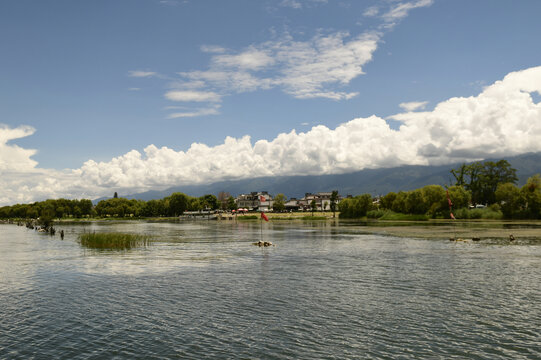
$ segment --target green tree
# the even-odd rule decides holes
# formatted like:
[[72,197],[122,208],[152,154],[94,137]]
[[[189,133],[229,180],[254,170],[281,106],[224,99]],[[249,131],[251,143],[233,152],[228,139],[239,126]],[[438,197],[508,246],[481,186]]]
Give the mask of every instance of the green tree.
[[199,200],[204,210],[205,209],[209,208],[207,209],[215,210],[219,208],[219,204],[218,200],[216,196],[211,194],[207,194],[199,198]]
[[541,178],[538,174],[529,178],[526,183],[521,189],[521,193],[524,198],[525,204],[524,215],[522,216],[533,219],[537,219],[541,217]]
[[525,203],[524,197],[520,189],[515,185],[511,183],[507,183],[503,184],[499,184],[497,189],[495,193],[496,200],[499,204],[504,217],[509,219],[521,217],[522,208],[524,207]]
[[317,203],[315,199],[313,199],[310,204],[312,215],[313,217],[314,215],[314,213],[317,209]]
[[392,204],[391,210],[395,212],[402,213],[407,213],[408,210],[407,205],[407,192],[401,191],[397,193],[395,198]]
[[285,210],[285,206],[286,198],[284,194],[280,193],[279,195],[278,193],[274,199],[273,206],[273,211],[280,212],[281,212]]
[[235,210],[237,209],[237,205],[234,198],[231,196],[230,196],[227,201],[227,206],[228,210]]
[[518,180],[516,173],[516,169],[512,168],[510,164],[507,160],[500,160],[496,162],[488,161],[483,164],[483,169],[480,176],[481,186],[480,184],[482,202],[488,204],[492,204],[496,202],[495,193],[499,184],[508,183],[516,184]]
[[342,200],[338,206],[340,211],[340,218],[359,218],[365,216],[368,211],[372,209],[372,196],[369,194],[364,194],[351,198],[347,198]]
[[81,199],[78,205],[81,211],[81,215],[87,215],[87,216],[91,215],[92,209],[93,208],[92,201],[87,199]]
[[380,205],[385,209],[392,210],[393,204],[397,196],[398,195],[394,192],[390,192],[384,196],[380,199]]
[[430,215],[435,216],[445,210],[447,206],[446,193],[442,186],[438,185],[428,185],[421,189],[423,196],[423,200],[427,209],[427,213]]
[[425,214],[428,210],[428,209],[423,200],[423,195],[421,190],[417,189],[417,190],[410,191],[406,194],[405,205],[405,213],[420,214]]
[[498,185],[504,183],[516,183],[518,179],[516,175],[516,169],[512,168],[508,161],[503,159],[496,162],[488,161],[483,163],[477,162],[468,165],[462,164],[460,168],[451,170],[456,181],[455,186],[464,186],[466,190],[471,191],[471,199],[473,204],[481,204],[479,203],[491,204],[496,201],[495,194]]
[[45,209],[44,209],[40,215],[38,219],[38,224],[44,228],[47,229],[51,226],[53,225],[54,219],[55,214],[53,209],[49,207]]
[[337,207],[338,196],[338,192],[337,190],[333,190],[331,194],[330,201],[330,209],[333,213],[333,218],[335,218],[335,214]]
[[183,214],[186,210],[188,206],[188,199],[187,195],[184,194],[179,192],[175,192],[169,196],[169,214],[173,216],[178,216]]
[[[462,187],[460,186],[452,186],[447,189],[451,200],[453,204],[453,209],[467,208],[471,201],[471,193]],[[444,201],[447,202],[447,200]],[[448,207],[447,203],[446,205]]]

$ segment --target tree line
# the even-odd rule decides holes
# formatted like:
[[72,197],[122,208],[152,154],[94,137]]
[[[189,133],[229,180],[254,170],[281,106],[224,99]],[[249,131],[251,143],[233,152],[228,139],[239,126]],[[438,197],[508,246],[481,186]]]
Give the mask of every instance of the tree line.
[[56,218],[111,217],[152,217],[179,216],[186,211],[215,210],[221,207],[229,209],[236,209],[236,205],[233,197],[229,197],[225,203],[219,202],[216,196],[209,194],[199,197],[192,197],[182,193],[176,192],[162,199],[152,200],[147,201],[123,198],[118,196],[108,199],[99,201],[97,205],[93,206],[92,201],[87,199],[76,200],[58,199],[51,199],[39,202],[0,207],[0,219],[19,218],[36,219],[41,217]]
[[[502,160],[495,162],[491,161],[463,164],[458,168],[450,171],[454,178],[454,184],[445,188],[439,185],[429,185],[422,188],[409,191],[391,192],[375,201],[369,193],[342,200],[339,205],[340,217],[347,218],[359,218],[365,216],[379,218],[390,212],[401,214],[421,215],[427,218],[450,218],[451,209],[456,218],[474,218],[478,217],[516,219],[541,219],[541,177],[537,175],[530,177],[525,185],[521,187],[517,186],[516,169],[512,168],[508,161]],[[452,203],[452,209],[449,206],[447,192]],[[476,209],[476,205],[480,205],[485,209]]]

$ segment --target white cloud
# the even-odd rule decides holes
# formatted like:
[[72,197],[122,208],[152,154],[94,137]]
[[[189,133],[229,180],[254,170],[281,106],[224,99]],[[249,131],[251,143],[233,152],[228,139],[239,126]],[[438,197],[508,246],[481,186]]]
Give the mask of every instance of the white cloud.
[[26,137],[32,135],[35,131],[35,129],[29,126],[22,126],[15,128],[11,128],[6,125],[0,124],[0,170],[2,173],[8,171],[28,171],[33,169],[38,163],[30,158],[36,154],[37,150],[25,149],[13,144],[8,144],[10,141]]
[[156,72],[146,71],[134,70],[136,71],[130,71],[128,72],[128,76],[133,77],[140,77],[144,78],[145,77],[149,77],[156,76],[157,74]]
[[280,6],[286,7],[290,7],[296,9],[300,9],[302,8],[302,4],[297,0],[282,0],[282,3],[281,1]]
[[227,50],[225,48],[220,46],[214,45],[202,45],[200,48],[202,52],[211,53],[223,53]]
[[175,91],[170,91],[165,94],[166,98],[173,101],[184,102],[206,102],[208,101],[213,102],[217,102],[221,100],[221,96],[219,94],[212,92],[188,91],[182,91],[179,90]]
[[260,69],[267,66],[271,65],[276,61],[269,55],[268,51],[263,50],[259,50],[252,47],[246,50],[239,54],[235,55],[218,55],[213,58],[213,61],[217,66],[232,67],[241,69],[254,70]]
[[477,96],[452,98],[439,104],[431,111],[402,113],[391,117],[402,123],[398,130],[391,129],[385,120],[376,116],[351,120],[333,129],[320,125],[312,127],[309,131],[283,133],[272,139],[252,142],[249,136],[238,138],[227,137],[223,143],[213,147],[194,142],[186,151],[176,151],[166,147],[146,146],[143,154],[134,150],[106,162],[87,161],[80,169],[64,172],[36,169],[36,163],[29,158],[36,152],[9,145],[8,141],[33,134],[34,129],[25,127],[13,129],[0,127],[0,155],[2,167],[0,171],[1,204],[46,197],[96,197],[116,191],[126,193],[185,184],[206,183],[222,180],[264,176],[343,173],[368,168],[388,167],[409,164],[441,164],[541,151],[541,104],[534,103],[531,93],[541,94],[541,66],[508,74],[504,79],[488,86]]
[[369,17],[373,17],[378,15],[379,13],[379,8],[376,6],[372,6],[368,8],[367,8],[363,13],[364,16]]
[[219,106],[214,107],[197,109],[192,111],[190,111],[178,112],[170,114],[167,117],[168,119],[181,118],[197,117],[202,116],[214,115],[218,115],[219,113]]
[[389,11],[383,14],[382,17],[387,23],[387,27],[391,27],[395,25],[398,21],[404,18],[408,15],[410,11],[416,8],[426,7],[433,4],[433,0],[418,0],[416,1],[410,1],[402,2],[392,6]]
[[421,102],[408,102],[400,103],[399,106],[403,109],[409,112],[420,110],[424,109],[428,103],[428,101],[425,101]]
[[211,89],[217,93],[242,92],[279,87],[285,92],[297,98],[327,98],[336,100],[349,99],[358,94],[354,92],[346,92],[339,89],[363,73],[363,66],[371,60],[380,38],[380,34],[372,32],[353,37],[344,32],[325,35],[317,35],[307,41],[295,41],[288,35],[279,40],[251,46],[237,53],[221,54],[212,56],[210,69],[203,71],[182,72],[178,74],[189,81],[176,83],[178,89],[185,89],[194,84]]

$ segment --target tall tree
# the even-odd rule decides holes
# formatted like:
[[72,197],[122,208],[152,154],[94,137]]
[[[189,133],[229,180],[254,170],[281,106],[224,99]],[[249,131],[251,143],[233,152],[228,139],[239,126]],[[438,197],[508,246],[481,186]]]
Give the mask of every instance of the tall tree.
[[467,165],[463,164],[460,168],[451,170],[452,173],[456,180],[455,186],[462,186],[471,192],[471,199],[473,204],[485,203],[490,205],[496,201],[495,193],[499,184],[506,183],[516,183],[518,179],[516,175],[516,169],[512,168],[508,161],[503,159],[496,162],[487,161],[483,163],[477,162]]
[[333,219],[335,216],[336,209],[337,205],[338,197],[338,192],[337,190],[333,190],[331,194],[330,201],[330,209],[333,213]]
[[285,210],[285,206],[286,198],[284,194],[280,193],[279,195],[278,193],[274,199],[273,206],[273,211],[280,212]]
[[178,192],[171,194],[169,198],[169,211],[170,215],[177,216],[182,215],[183,213],[187,208],[188,202],[188,198],[185,194]]
[[314,216],[314,213],[317,209],[317,203],[315,199],[313,199],[310,204],[312,213],[312,216]]

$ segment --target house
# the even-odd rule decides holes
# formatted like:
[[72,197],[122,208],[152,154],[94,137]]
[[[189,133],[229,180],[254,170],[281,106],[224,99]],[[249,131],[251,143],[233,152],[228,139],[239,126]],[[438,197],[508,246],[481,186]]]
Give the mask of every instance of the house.
[[[332,192],[319,192],[315,194],[310,193],[306,193],[304,197],[298,201],[299,209],[305,211],[312,211],[311,203],[315,200],[316,204],[316,211],[331,211],[331,200]],[[339,195],[335,203],[338,204],[342,198]]]
[[271,209],[273,204],[273,199],[271,195],[266,191],[261,191],[257,192],[252,192],[248,194],[240,194],[235,200],[236,204],[238,208],[245,208],[249,210],[256,210],[267,211]]

